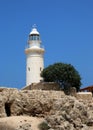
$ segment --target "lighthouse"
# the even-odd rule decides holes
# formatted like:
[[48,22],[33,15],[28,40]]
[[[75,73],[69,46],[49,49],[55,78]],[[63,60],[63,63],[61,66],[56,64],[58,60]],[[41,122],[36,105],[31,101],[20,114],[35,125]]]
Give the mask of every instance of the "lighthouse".
[[27,86],[33,83],[38,83],[43,80],[40,74],[44,67],[44,52],[45,52],[44,48],[42,48],[41,44],[40,33],[38,32],[36,27],[34,26],[32,29],[31,33],[30,31],[28,42],[28,46],[25,50],[26,58],[26,86]]

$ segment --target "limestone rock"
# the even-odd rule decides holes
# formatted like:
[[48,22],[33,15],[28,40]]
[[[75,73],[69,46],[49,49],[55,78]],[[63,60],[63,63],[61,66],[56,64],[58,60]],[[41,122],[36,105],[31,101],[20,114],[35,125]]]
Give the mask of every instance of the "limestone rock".
[[77,99],[90,100],[92,100],[92,93],[90,92],[78,92],[76,95]]
[[39,118],[26,116],[10,116],[12,117],[1,118],[0,121],[0,130],[39,130],[38,127],[39,124],[45,121],[43,118]]
[[[15,116],[28,116],[39,117],[37,118],[43,117],[48,123],[50,127],[50,129],[57,130],[88,130],[90,129],[88,128],[93,126],[93,99],[89,100],[78,99],[72,96],[66,96],[63,91],[54,91],[36,90],[25,90],[19,91],[16,89],[9,89],[1,88],[0,91],[0,117]],[[24,128],[25,129],[29,128],[27,127],[30,127],[27,123],[20,128],[20,130]],[[16,128],[19,129],[19,127]]]

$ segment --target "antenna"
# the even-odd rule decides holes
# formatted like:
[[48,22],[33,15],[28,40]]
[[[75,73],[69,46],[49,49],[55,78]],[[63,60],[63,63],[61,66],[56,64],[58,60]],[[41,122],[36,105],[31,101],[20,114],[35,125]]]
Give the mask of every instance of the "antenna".
[[35,28],[37,27],[35,23],[32,27]]

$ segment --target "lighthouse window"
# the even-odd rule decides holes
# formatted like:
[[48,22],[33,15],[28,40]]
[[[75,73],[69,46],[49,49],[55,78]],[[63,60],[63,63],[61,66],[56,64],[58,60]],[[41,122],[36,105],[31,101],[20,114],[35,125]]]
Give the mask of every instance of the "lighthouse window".
[[36,37],[37,36],[34,36],[34,40],[37,40]]
[[34,40],[34,36],[32,36],[32,40]]
[[42,68],[40,66],[40,71],[42,71]]
[[33,40],[33,36],[31,36],[31,40]]
[[30,67],[28,67],[28,71],[30,71]]
[[29,40],[40,40],[40,39],[39,35],[30,35],[29,38]]
[[29,40],[32,40],[33,38],[33,36],[31,36],[30,35]]
[[39,36],[37,36],[37,40],[39,40]]

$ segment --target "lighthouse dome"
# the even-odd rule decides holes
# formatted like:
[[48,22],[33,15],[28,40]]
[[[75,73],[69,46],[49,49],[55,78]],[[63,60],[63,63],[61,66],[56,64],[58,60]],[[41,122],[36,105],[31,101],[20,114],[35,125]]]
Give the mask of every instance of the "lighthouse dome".
[[40,35],[38,31],[37,30],[36,26],[34,25],[31,32],[30,31],[29,37],[29,41],[31,41],[31,45],[33,41],[37,41],[40,45],[41,40],[40,42]]
[[35,27],[34,27],[30,33],[30,35],[39,35],[39,33]]

